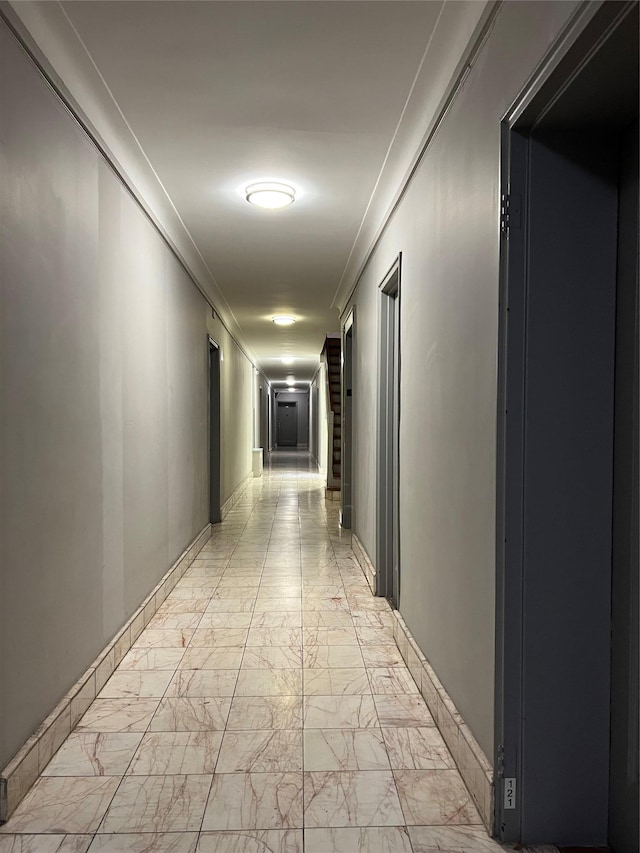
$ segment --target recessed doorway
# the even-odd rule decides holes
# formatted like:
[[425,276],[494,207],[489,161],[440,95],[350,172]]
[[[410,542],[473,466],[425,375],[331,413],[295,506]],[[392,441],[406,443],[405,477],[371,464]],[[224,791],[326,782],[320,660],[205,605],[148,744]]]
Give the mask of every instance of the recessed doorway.
[[618,853],[638,853],[638,827],[638,3],[611,3],[596,7],[587,24],[576,24],[575,40],[553,69],[545,69],[505,120],[503,128],[503,195],[501,313],[499,353],[496,692],[496,835],[504,841],[598,846],[607,844]]
[[298,419],[297,402],[293,401],[289,402],[282,402],[278,401],[277,408],[277,440],[276,442],[278,447],[296,447],[298,443]]
[[210,336],[208,340],[209,348],[209,484],[210,488],[209,509],[209,523],[219,523],[221,519],[221,453],[220,430],[220,350],[218,345]]
[[400,377],[400,255],[379,286],[380,302],[378,385],[378,424],[377,533],[377,568],[376,593],[387,598],[395,608],[399,608],[400,596],[399,470]]

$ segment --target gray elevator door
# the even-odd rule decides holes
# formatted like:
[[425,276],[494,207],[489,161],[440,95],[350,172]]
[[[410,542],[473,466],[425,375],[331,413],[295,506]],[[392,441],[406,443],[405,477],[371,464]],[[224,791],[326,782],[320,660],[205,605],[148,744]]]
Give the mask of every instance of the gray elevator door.
[[278,402],[277,442],[277,446],[288,446],[293,447],[297,446],[297,404],[293,402],[288,403]]

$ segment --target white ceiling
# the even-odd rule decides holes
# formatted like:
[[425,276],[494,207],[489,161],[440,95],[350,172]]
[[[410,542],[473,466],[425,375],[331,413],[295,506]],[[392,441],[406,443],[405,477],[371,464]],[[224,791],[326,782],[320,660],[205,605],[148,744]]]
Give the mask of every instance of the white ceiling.
[[[105,2],[62,2],[63,10],[184,223],[237,322],[241,337],[271,380],[280,380],[293,371],[279,362],[280,355],[296,356],[295,379],[309,380],[315,373],[325,334],[338,329],[338,312],[332,305],[388,151],[443,6],[442,2],[368,2],[296,0],[292,2],[185,2]],[[294,206],[280,211],[264,211],[247,204],[240,190],[254,179],[284,179],[300,190]],[[299,319],[294,328],[277,328],[270,320],[275,313],[291,313]]]

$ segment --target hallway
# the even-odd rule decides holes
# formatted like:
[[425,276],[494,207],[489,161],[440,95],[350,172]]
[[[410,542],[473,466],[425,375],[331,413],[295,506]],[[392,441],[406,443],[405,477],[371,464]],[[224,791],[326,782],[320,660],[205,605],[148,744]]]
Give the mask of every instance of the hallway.
[[490,851],[501,849],[487,837],[449,753],[394,644],[391,614],[385,600],[373,598],[351,548],[349,533],[338,528],[338,508],[324,499],[324,485],[306,452],[272,452],[263,477],[254,480],[172,592],[8,823],[0,828],[0,853],[107,853],[303,853],[425,853],[432,850]]
[[343,0],[161,0],[0,0],[0,589],[0,853],[204,853],[499,853],[499,842],[543,845],[546,853],[590,845],[622,853],[640,851],[638,427],[638,137],[640,0]]

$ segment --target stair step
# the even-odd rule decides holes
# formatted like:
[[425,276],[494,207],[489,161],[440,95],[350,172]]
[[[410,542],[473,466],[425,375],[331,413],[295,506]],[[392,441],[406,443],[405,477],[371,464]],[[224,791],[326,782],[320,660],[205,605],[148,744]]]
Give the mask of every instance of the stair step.
[[324,344],[324,350],[327,368],[327,381],[330,410],[333,414],[334,422],[332,441],[332,448],[336,448],[336,452],[340,452],[341,444],[341,363],[342,349],[341,340],[327,337]]

